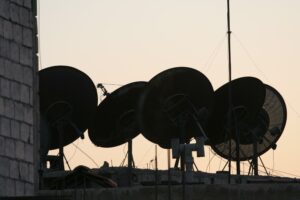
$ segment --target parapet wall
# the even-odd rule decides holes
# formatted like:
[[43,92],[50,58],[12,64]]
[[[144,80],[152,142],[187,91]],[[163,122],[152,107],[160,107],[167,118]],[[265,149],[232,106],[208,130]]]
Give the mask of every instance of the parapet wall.
[[[182,185],[172,186],[171,189],[171,198],[168,197],[169,191],[168,186],[158,186],[157,191],[154,186],[110,189],[80,189],[60,191],[41,191],[40,194],[59,198],[66,197],[71,200],[98,200],[100,199],[111,200],[166,200],[170,199],[175,200],[198,200],[202,199],[209,200],[272,200],[300,200],[300,184],[243,184],[229,185],[223,184],[221,185],[194,185],[186,186],[185,191],[185,198],[183,198],[182,189]],[[156,196],[156,190],[157,192],[157,199]]]

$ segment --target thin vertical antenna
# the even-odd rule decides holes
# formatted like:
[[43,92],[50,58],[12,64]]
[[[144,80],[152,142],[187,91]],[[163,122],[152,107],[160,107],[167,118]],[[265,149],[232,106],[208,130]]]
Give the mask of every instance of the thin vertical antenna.
[[[232,74],[231,57],[231,32],[230,15],[230,0],[227,0],[227,26],[228,30],[227,28],[228,42],[228,61],[229,77],[229,82],[231,82],[232,78]],[[231,99],[231,95],[229,95],[230,100]],[[232,101],[228,102],[231,103],[231,102]]]
[[[232,88],[231,84],[232,78],[232,71],[231,52],[231,34],[230,13],[230,0],[227,0],[227,23],[228,47],[228,59],[229,85],[229,91],[228,89],[229,94],[228,97],[229,97],[228,101],[229,105],[229,118],[228,122],[229,128],[229,166],[229,176],[228,181],[230,184],[231,175],[231,171],[232,151],[232,135],[231,131],[234,130],[231,128],[232,124],[233,116],[234,118],[232,99]],[[239,145],[239,140],[237,131],[235,129],[235,136],[234,134],[236,141],[235,139],[236,145],[236,161],[237,175],[240,175],[240,170]]]
[[[228,46],[228,60],[229,84],[229,105],[230,115],[228,125],[231,126],[231,116],[232,104],[231,87],[232,72],[231,65],[231,37],[230,20],[230,0],[227,0],[227,24]],[[230,135],[229,138],[229,158],[228,162],[229,174],[228,181],[230,184],[231,172],[231,145],[232,147],[231,140],[231,133],[229,132],[228,134]]]

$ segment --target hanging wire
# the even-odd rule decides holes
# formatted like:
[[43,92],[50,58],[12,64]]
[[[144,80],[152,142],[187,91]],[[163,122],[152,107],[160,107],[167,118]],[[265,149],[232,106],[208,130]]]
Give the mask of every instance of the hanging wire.
[[260,68],[253,58],[248,50],[242,42],[234,32],[233,35],[236,40],[237,40],[242,49],[243,49],[250,60],[255,67],[261,74],[265,79],[269,81],[269,78],[267,76]]
[[125,165],[125,162],[128,155],[128,151],[125,155],[125,156],[121,162],[119,166],[122,167]]
[[[73,159],[77,151],[77,148],[74,148],[74,150],[72,154],[69,159],[69,162]],[[76,144],[78,147],[79,140],[77,140],[77,144]]]
[[220,171],[221,167],[221,166],[223,159],[221,156],[220,159],[218,171]]
[[126,146],[128,143],[125,143],[123,146],[122,152],[123,150],[124,157],[119,166],[122,167],[125,165],[125,162],[128,155],[128,149],[127,151],[125,150]]
[[117,86],[124,86],[124,84],[110,83],[101,83],[104,85]]
[[72,145],[76,147],[79,151],[92,161],[96,166],[98,169],[100,167],[91,156],[90,156],[85,152],[78,146],[76,144],[72,143]]
[[127,145],[127,144],[126,142],[123,146],[123,154],[125,155],[127,152],[125,149]]
[[[291,176],[295,178],[300,178],[300,175],[293,174],[288,172],[277,170],[274,169],[274,173],[278,174],[279,177],[285,176],[286,175]],[[266,169],[271,170],[273,169],[266,167]],[[258,166],[263,167],[261,165]]]
[[63,154],[63,158],[64,158],[67,165],[70,171],[71,171],[71,168],[67,159],[65,155],[66,154]]
[[300,117],[300,113],[296,110],[292,104],[290,104],[290,102],[286,100],[286,102],[289,108],[291,108],[292,111],[293,109],[293,111],[299,119]]
[[156,145],[152,144],[151,145],[147,150],[142,157],[142,159],[139,163],[139,165],[142,164],[142,163],[146,157],[153,148],[153,147]]
[[[300,175],[292,174],[292,173],[279,170],[275,170],[274,168],[274,172],[279,173],[277,172],[287,175],[292,176],[296,178],[300,178]],[[271,170],[273,169],[266,167],[266,169]],[[262,165],[258,165],[261,167],[262,167]]]
[[[297,175],[292,173],[279,170],[275,170],[274,168],[274,170],[271,168],[264,166],[260,164],[258,166],[262,168],[264,167],[268,170],[272,170],[280,177],[282,177],[282,175],[287,175],[291,176],[295,178],[300,178],[300,175]],[[267,172],[263,171],[264,170],[259,170],[260,173],[268,175]],[[247,165],[247,167],[250,167],[250,164],[248,163],[244,165]],[[224,162],[226,161],[222,160],[220,160]],[[234,169],[235,169],[233,166],[231,167]]]
[[[259,169],[258,170],[259,174],[263,174],[268,176],[268,174],[266,173],[267,172]],[[250,163],[249,166],[247,167],[250,167]],[[234,168],[234,167],[233,166],[233,168]]]
[[[210,173],[210,165],[212,161],[216,156],[217,154],[212,151],[210,147],[209,150],[209,161],[206,168],[206,173],[208,170],[208,168]],[[213,153],[213,156],[211,157],[210,158],[210,153]]]
[[218,43],[217,45],[212,52],[208,58],[204,66],[205,66],[204,71],[209,72],[209,69],[210,71],[212,65],[215,60],[215,59],[219,53],[221,48],[222,47],[224,43],[226,38],[226,33]]
[[[267,81],[271,82],[269,78],[267,76],[260,68],[251,55],[245,46],[235,33],[233,33],[233,34],[235,38],[238,42],[238,43],[245,52],[248,57],[255,67]],[[299,119],[300,117],[300,113],[296,110],[292,104],[291,104],[286,100],[287,105],[290,107],[297,116]]]

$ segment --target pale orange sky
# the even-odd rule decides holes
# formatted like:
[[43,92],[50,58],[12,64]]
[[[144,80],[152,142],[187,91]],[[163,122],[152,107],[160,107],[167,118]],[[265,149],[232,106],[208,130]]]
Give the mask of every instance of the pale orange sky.
[[[195,68],[204,73],[211,80],[215,90],[227,81],[227,44],[225,39],[226,29],[226,0],[106,0],[40,0],[40,37],[41,68],[56,65],[67,65],[76,67],[89,75],[96,85],[98,82],[124,84],[135,81],[148,80],[156,74],[165,69],[177,66],[187,66]],[[245,76],[254,76],[274,87],[284,96],[288,109],[288,121],[284,132],[274,153],[275,169],[300,175],[300,138],[299,134],[300,110],[299,79],[300,53],[300,0],[231,0],[232,22],[232,44],[233,78]],[[115,166],[120,164],[125,154],[124,145],[116,148],[106,149],[94,147],[86,134],[86,139],[74,142],[101,165],[104,160],[112,161]],[[134,140],[134,156],[137,167],[145,167],[154,156],[154,146],[140,136]],[[95,167],[91,161],[78,150],[69,163],[74,167],[79,164]],[[209,157],[213,155],[207,147],[205,158],[197,158],[196,162],[199,168],[206,171]],[[262,157],[268,167],[273,168],[273,151],[271,150]],[[166,168],[166,151],[159,149],[159,168]],[[225,165],[217,156],[209,167],[211,172],[219,169],[220,164]],[[66,148],[66,157],[71,157],[76,149],[71,145]],[[107,86],[108,91],[112,91],[118,87],[112,86]]]

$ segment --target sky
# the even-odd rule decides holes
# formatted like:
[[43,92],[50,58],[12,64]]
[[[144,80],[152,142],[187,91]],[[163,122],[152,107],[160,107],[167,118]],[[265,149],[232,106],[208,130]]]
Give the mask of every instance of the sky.
[[[205,74],[211,82],[215,90],[227,82],[228,78],[226,28],[226,0],[63,0],[39,0],[38,17],[39,23],[40,69],[56,65],[66,65],[75,67],[90,76],[94,83],[106,83],[106,88],[110,92],[125,84],[136,81],[148,81],[156,74],[171,67],[184,66],[195,68]],[[253,76],[274,87],[282,94],[287,105],[288,115],[286,127],[275,151],[271,150],[262,156],[265,164],[273,175],[300,176],[300,126],[300,91],[299,87],[300,61],[300,12],[300,0],[231,0],[232,52],[232,59],[233,79],[245,76]],[[85,165],[91,167],[101,166],[105,160],[115,166],[119,166],[126,153],[126,145],[107,149],[97,147],[90,142],[87,133],[84,140],[79,139],[73,143],[78,146],[94,160],[95,164],[72,144],[65,148],[66,155],[72,168],[78,165]],[[153,162],[155,145],[149,142],[140,135],[133,140],[133,152],[136,166],[142,168],[153,167]],[[210,148],[206,147],[206,156],[202,158],[194,158],[197,165],[202,171],[213,172],[221,169],[226,161],[213,154]],[[167,151],[159,148],[158,165],[160,169],[165,169],[167,165]],[[248,163],[243,163],[241,169],[247,171]],[[103,98],[99,90],[99,101]],[[284,175],[281,171],[290,173]]]

